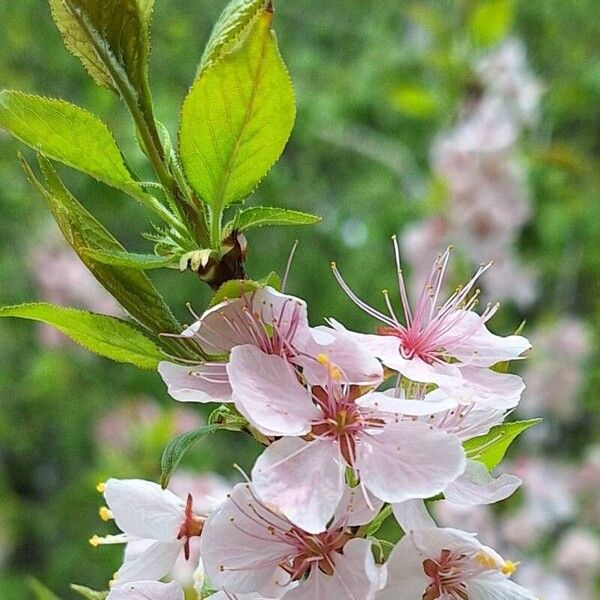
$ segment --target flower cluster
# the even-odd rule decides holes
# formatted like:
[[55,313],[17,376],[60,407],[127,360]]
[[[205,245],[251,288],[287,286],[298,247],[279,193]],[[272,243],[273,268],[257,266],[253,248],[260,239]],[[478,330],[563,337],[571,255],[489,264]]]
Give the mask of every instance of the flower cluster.
[[405,230],[403,244],[408,260],[418,273],[426,273],[428,260],[447,239],[457,240],[459,249],[470,264],[476,264],[481,260],[493,260],[496,266],[485,282],[486,295],[501,300],[508,299],[521,306],[528,306],[535,300],[537,292],[536,278],[527,266],[522,265],[512,250],[521,230],[532,216],[524,166],[516,156],[516,145],[523,129],[536,121],[542,90],[541,85],[529,71],[525,48],[518,40],[511,39],[477,61],[474,68],[481,87],[480,91],[466,99],[460,118],[453,128],[440,134],[434,143],[431,154],[432,169],[448,188],[448,202],[446,214],[412,224]]
[[[443,495],[447,501],[464,506],[494,503],[511,495],[522,484],[520,478],[508,474],[492,477],[486,466],[465,453],[464,442],[486,434],[517,406],[524,388],[521,378],[494,366],[521,358],[530,347],[526,338],[516,335],[501,337],[490,332],[486,325],[498,308],[492,304],[477,312],[477,281],[490,266],[482,266],[469,281],[445,299],[440,296],[450,255],[446,250],[435,261],[415,304],[411,303],[400,264],[398,243],[394,240],[401,313],[395,312],[388,292],[383,293],[387,312],[378,311],[356,296],[333,264],[334,275],[348,297],[375,319],[374,333],[352,332],[331,318],[326,326],[310,327],[305,302],[266,286],[210,308],[182,333],[183,338],[193,338],[210,358],[200,364],[161,363],[159,370],[172,397],[183,402],[227,402],[265,447],[246,482],[238,483],[216,509],[192,492],[179,496],[148,481],[111,479],[100,487],[107,504],[100,515],[115,522],[122,533],[90,540],[94,544],[126,543],[124,562],[112,581],[110,600],[135,592],[142,598],[181,599],[181,587],[157,582],[172,571],[178,560],[190,558],[192,543],[199,548],[197,587],[211,590],[217,599],[353,600],[424,599],[494,600],[500,598],[534,600],[534,596],[509,578],[517,567],[468,533],[437,527],[427,509],[427,501]],[[384,542],[374,537],[378,527],[392,513],[406,534],[385,560]]]

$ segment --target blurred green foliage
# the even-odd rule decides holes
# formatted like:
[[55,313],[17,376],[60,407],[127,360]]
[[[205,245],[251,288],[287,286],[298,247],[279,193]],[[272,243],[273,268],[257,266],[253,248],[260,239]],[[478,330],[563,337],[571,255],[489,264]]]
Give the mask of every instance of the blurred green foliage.
[[[546,85],[541,123],[524,141],[523,152],[529,166],[536,215],[520,240],[521,255],[538,267],[542,275],[540,300],[526,315],[508,306],[495,321],[496,330],[509,333],[525,317],[530,324],[567,312],[582,316],[600,330],[600,141],[600,4],[595,0],[557,3],[553,0],[429,0],[397,2],[329,0],[279,0],[276,25],[282,52],[294,79],[299,110],[296,127],[284,156],[260,187],[252,202],[314,212],[326,218],[321,226],[294,231],[280,229],[256,231],[250,238],[249,272],[252,277],[283,268],[296,234],[300,241],[288,289],[307,299],[314,324],[331,315],[358,328],[370,326],[366,318],[340,293],[329,271],[329,260],[336,259],[359,294],[374,301],[382,288],[393,285],[390,236],[439,205],[441,192],[428,170],[428,153],[434,135],[455,120],[459,102],[473,82],[469,59],[514,32],[526,42],[532,68]],[[103,360],[70,346],[55,351],[41,346],[32,323],[1,322],[0,331],[0,548],[7,547],[0,579],[0,598],[23,598],[25,575],[32,574],[66,599],[71,581],[102,589],[118,562],[119,550],[91,549],[86,539],[99,529],[97,482],[108,475],[158,477],[160,452],[174,431],[168,420],[144,433],[128,453],[112,452],[93,437],[94,425],[105,412],[143,394],[154,398],[170,411],[173,406],[157,376]],[[109,124],[137,172],[147,173],[125,109],[113,95],[95,86],[63,45],[44,1],[0,2],[0,86],[64,98],[91,109]],[[193,0],[157,0],[153,29],[151,77],[158,117],[175,136],[180,104],[191,83],[207,36],[224,3]],[[26,182],[15,155],[23,147],[0,134],[0,304],[37,300],[40,294],[28,269],[28,254],[48,229],[47,207]],[[150,249],[140,236],[151,215],[117,192],[61,168],[61,173],[83,203],[133,252]],[[231,475],[234,460],[248,470],[258,449],[234,434],[221,432],[186,458],[186,464]],[[186,319],[185,301],[202,311],[210,292],[193,274],[161,271],[151,275],[179,317]],[[558,451],[576,455],[583,441],[600,433],[595,390],[600,384],[600,367],[595,354],[579,427]]]

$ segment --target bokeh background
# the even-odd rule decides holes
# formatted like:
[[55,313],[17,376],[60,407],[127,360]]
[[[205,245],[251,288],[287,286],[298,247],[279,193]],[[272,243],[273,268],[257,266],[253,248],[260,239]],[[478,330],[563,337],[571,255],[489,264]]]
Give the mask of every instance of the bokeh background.
[[[381,290],[394,285],[390,235],[399,234],[407,270],[418,282],[433,256],[451,242],[455,248],[450,286],[491,258],[496,266],[482,281],[483,298],[503,302],[491,328],[509,334],[525,320],[525,332],[537,346],[521,369],[529,386],[518,415],[545,417],[511,452],[507,466],[527,480],[521,492],[501,506],[459,513],[441,505],[436,510],[442,522],[481,532],[482,538],[523,563],[516,577],[548,600],[597,599],[600,562],[600,449],[598,337],[600,326],[600,4],[595,0],[425,0],[415,1],[282,0],[277,3],[276,30],[297,91],[298,120],[287,151],[250,201],[321,213],[325,221],[315,228],[259,230],[251,234],[250,274],[258,277],[273,269],[282,271],[294,239],[300,241],[288,289],[308,300],[313,324],[330,315],[357,329],[373,326],[339,291],[328,269],[333,258],[359,295],[381,305]],[[75,597],[67,585],[74,581],[101,590],[119,563],[119,549],[90,547],[90,535],[112,531],[96,514],[101,500],[94,485],[108,476],[157,478],[160,452],[171,437],[200,423],[206,415],[197,407],[170,401],[158,376],[92,356],[50,330],[7,319],[0,326],[0,598],[52,598],[28,589],[27,578],[34,575],[63,599]],[[43,202],[26,183],[15,155],[23,147],[0,133],[0,304],[42,300],[118,314],[119,310],[89,276],[59,235]],[[114,96],[94,85],[64,48],[43,0],[0,1],[0,86],[69,99],[91,109],[109,123],[133,166],[146,172],[125,109]],[[178,109],[190,84],[205,41],[225,0],[157,0],[153,30],[152,81],[159,119],[176,133]],[[61,171],[78,198],[132,250],[149,249],[139,234],[148,229],[149,215],[122,194],[65,170]],[[225,432],[187,456],[179,483],[222,494],[233,474],[233,462],[249,469],[258,450],[253,444]],[[186,300],[201,312],[210,294],[193,275],[161,270],[151,275],[179,317],[186,321]]]

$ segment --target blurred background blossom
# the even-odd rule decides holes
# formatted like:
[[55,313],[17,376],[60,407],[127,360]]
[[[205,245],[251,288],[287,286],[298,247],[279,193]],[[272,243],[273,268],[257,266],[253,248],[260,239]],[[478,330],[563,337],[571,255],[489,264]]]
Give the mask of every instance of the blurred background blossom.
[[[369,323],[339,291],[329,271],[329,260],[336,259],[361,297],[382,304],[381,290],[394,284],[390,235],[399,235],[405,267],[417,285],[438,253],[451,244],[456,255],[450,288],[485,261],[495,261],[481,282],[483,302],[502,301],[504,309],[492,322],[492,329],[507,335],[523,324],[535,347],[526,361],[516,366],[529,384],[518,416],[545,418],[510,451],[505,467],[526,480],[522,490],[499,506],[464,509],[441,502],[433,507],[442,523],[481,532],[481,538],[521,564],[516,577],[547,600],[595,600],[600,576],[600,423],[598,416],[600,305],[600,5],[596,0],[537,0],[410,0],[400,3],[299,0],[276,3],[278,37],[297,89],[298,121],[287,151],[252,200],[322,214],[325,223],[307,231],[260,230],[250,237],[249,271],[252,275],[283,268],[296,235],[300,241],[288,290],[307,299],[315,325],[330,316],[364,331]],[[92,534],[113,532],[98,516],[97,482],[110,476],[158,478],[161,449],[174,435],[205,422],[205,408],[178,404],[168,398],[159,377],[94,357],[47,330],[40,332],[30,323],[0,322],[0,538],[0,598],[28,598],[24,581],[32,574],[64,599],[74,598],[67,585],[75,580],[100,590],[119,562],[119,548],[92,549],[86,542]],[[119,315],[119,310],[96,284],[62,240],[45,207],[21,174],[15,152],[23,148],[0,133],[0,304],[44,300]],[[1,40],[0,75],[1,86],[70,99],[91,109],[108,122],[135,170],[148,175],[119,100],[93,85],[64,49],[44,1],[0,2]],[[226,1],[156,0],[151,71],[158,116],[175,137],[178,113],[211,27]],[[222,432],[210,437],[186,456],[182,470],[171,486],[182,493],[189,487],[218,501],[238,476],[233,463],[248,471],[259,449],[253,442]],[[119,193],[62,169],[61,174],[83,203],[133,252],[149,249],[139,235],[151,217]],[[151,275],[181,320],[188,321],[187,300],[200,312],[210,295],[193,275],[161,270]],[[193,574],[180,563],[175,567],[191,587]]]

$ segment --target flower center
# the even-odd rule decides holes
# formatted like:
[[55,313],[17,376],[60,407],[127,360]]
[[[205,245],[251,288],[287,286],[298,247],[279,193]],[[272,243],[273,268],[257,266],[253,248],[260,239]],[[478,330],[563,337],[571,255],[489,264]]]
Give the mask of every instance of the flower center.
[[400,342],[400,352],[403,358],[409,360],[417,357],[429,364],[433,363],[438,355],[442,353],[440,349],[436,348],[435,344],[430,341],[431,334],[424,330],[413,328],[404,329],[382,326],[377,328],[378,335],[393,336],[398,338]]
[[315,535],[311,535],[298,528],[294,528],[285,534],[286,540],[298,550],[290,561],[284,561],[279,566],[289,573],[292,581],[297,581],[307,574],[313,566],[318,568],[327,575],[333,575],[335,569],[334,554],[337,553],[341,554],[344,546],[352,537],[344,528],[334,530]]
[[467,557],[464,555],[455,555],[449,550],[443,549],[438,560],[428,559],[423,562],[423,569],[425,573],[431,580],[422,597],[422,600],[434,600],[444,597],[452,598],[458,600],[469,600],[465,583],[463,568],[463,563]]

